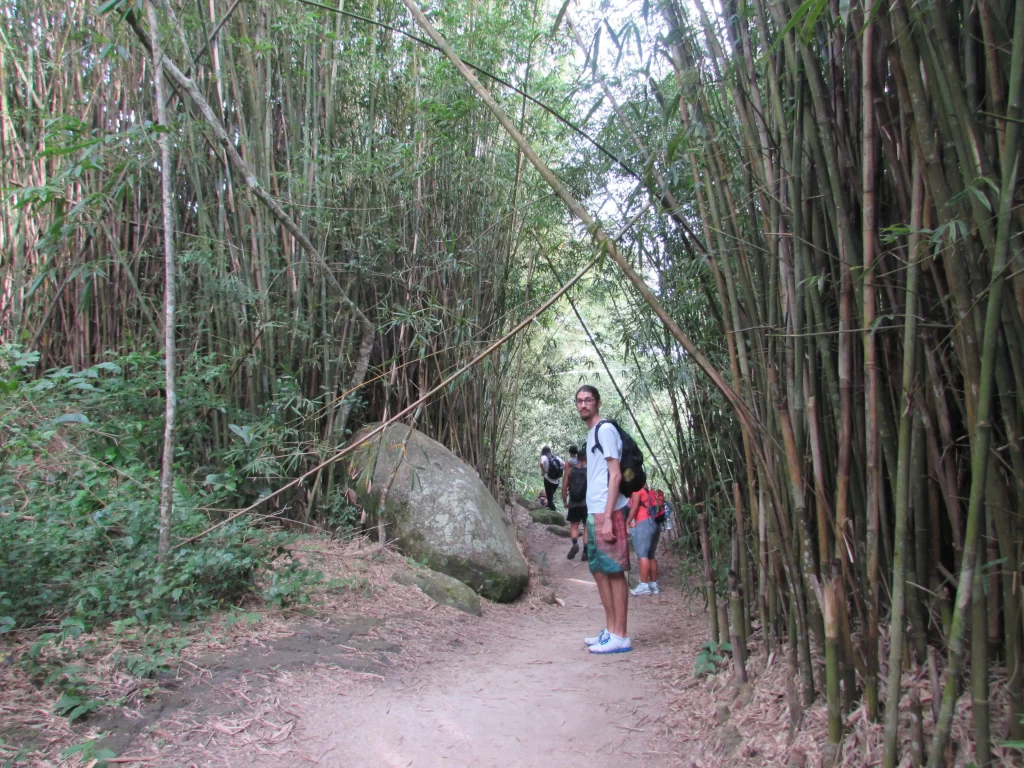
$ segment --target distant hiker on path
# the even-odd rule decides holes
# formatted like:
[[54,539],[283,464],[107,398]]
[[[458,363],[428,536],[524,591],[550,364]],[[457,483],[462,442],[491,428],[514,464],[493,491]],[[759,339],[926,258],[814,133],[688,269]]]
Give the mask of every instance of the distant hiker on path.
[[544,446],[541,451],[540,464],[545,491],[546,505],[551,511],[556,511],[555,502],[555,494],[560,485],[564,467],[562,460],[554,454],[549,446]]
[[630,501],[630,508],[627,525],[631,532],[635,552],[639,561],[640,571],[640,584],[630,593],[635,596],[658,595],[660,591],[657,581],[658,568],[655,553],[660,535],[660,526],[651,511],[652,505],[652,493],[646,486],[632,495]]
[[601,402],[598,390],[591,385],[583,385],[576,393],[575,403],[578,414],[589,428],[585,452],[587,459],[587,525],[589,568],[595,579],[606,616],[606,628],[596,636],[584,639],[591,653],[619,653],[631,651],[631,640],[627,635],[627,618],[629,590],[625,574],[629,569],[629,556],[626,517],[629,501],[618,491],[622,475],[620,464],[623,452],[623,444],[616,425],[603,421],[599,413]]
[[578,539],[580,524],[583,523],[583,548],[582,561],[588,561],[586,522],[588,514],[587,507],[587,477],[588,469],[586,452],[579,453],[575,445],[568,450],[571,458],[567,471],[566,480],[562,489],[562,500],[567,512],[567,520],[570,524],[571,547],[566,558],[572,560],[579,550]]

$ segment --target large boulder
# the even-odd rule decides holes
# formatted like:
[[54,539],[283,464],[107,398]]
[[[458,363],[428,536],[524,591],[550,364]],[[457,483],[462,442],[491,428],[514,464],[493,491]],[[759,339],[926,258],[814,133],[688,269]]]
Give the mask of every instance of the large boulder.
[[[528,566],[505,520],[504,514],[475,471],[442,445],[406,425],[393,424],[354,453],[351,467],[354,475],[358,473],[357,490],[362,503],[369,513],[383,515],[388,539],[394,539],[400,551],[431,568],[467,584],[484,597],[501,602],[508,602],[518,597],[528,582]],[[379,425],[370,425],[356,436],[356,440]]]

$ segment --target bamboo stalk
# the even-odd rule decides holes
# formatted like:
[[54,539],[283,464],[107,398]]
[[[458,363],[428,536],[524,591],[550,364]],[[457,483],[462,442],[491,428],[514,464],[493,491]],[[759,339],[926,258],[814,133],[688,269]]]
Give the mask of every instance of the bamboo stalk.
[[734,624],[739,628],[741,640],[746,643],[750,630],[750,604],[747,596],[750,582],[747,553],[747,540],[740,488],[738,483],[732,484],[736,523],[736,535],[738,543],[738,561],[740,584],[742,588],[739,593],[743,610],[742,621],[738,622],[734,619]]
[[165,106],[163,68],[164,57],[154,2],[146,2],[146,12],[151,36],[154,86],[157,124],[163,128],[157,138],[160,155],[164,242],[164,349],[165,371],[165,417],[160,484],[158,560],[163,565],[169,552],[173,509],[176,395],[175,294],[176,273],[174,235],[176,228],[175,222],[173,177],[174,169],[172,163]]
[[706,602],[710,625],[711,641],[718,643],[722,636],[720,631],[717,598],[712,566],[712,561],[706,516],[703,512],[698,515],[697,521],[703,557],[704,577],[706,596]]
[[919,341],[917,334],[919,286],[922,256],[921,237],[922,210],[924,201],[923,179],[920,170],[920,162],[915,154],[914,181],[909,246],[909,261],[905,299],[901,401],[902,405],[899,426],[897,481],[894,501],[895,513],[890,642],[884,738],[883,768],[894,768],[898,759],[897,744],[901,682],[903,664],[905,596],[906,592],[905,550],[908,530],[908,512],[912,479],[910,475],[915,383]]
[[[866,0],[864,6],[864,25],[862,33],[861,68],[862,94],[862,169],[863,183],[862,222],[863,308],[862,312],[865,391],[865,423],[867,478],[866,490],[868,605],[868,624],[865,640],[866,667],[865,694],[869,718],[876,721],[879,715],[877,665],[879,626],[879,506],[881,490],[881,459],[879,441],[879,382],[875,333],[876,300],[875,281],[875,243],[877,224],[875,193],[877,148],[875,133],[874,42],[876,26],[873,19],[876,0]],[[914,355],[913,342],[905,354]]]
[[[1019,163],[1018,124],[1010,121],[1006,129],[1007,162],[1004,163],[997,220],[997,231],[983,335],[977,417],[971,443],[971,481],[964,550],[948,649],[948,667],[941,708],[929,754],[929,767],[936,768],[942,764],[950,733],[953,711],[959,688],[964,649],[965,613],[970,603],[977,557],[977,545],[985,496],[992,427],[991,421],[993,385],[1005,271],[1009,249],[1011,210]],[[1016,1],[1009,95],[1009,114],[1015,117],[1021,113],[1021,92],[1024,87],[1024,0]]]
[[840,569],[833,569],[833,573],[821,588],[825,631],[826,697],[827,707],[828,739],[831,744],[837,745],[841,742],[843,729],[840,684],[841,675],[839,667],[841,655],[840,642],[840,626],[837,588],[841,578]]
[[746,684],[747,680],[746,667],[745,669],[747,653],[743,624],[745,620],[743,604],[743,589],[738,574],[730,569],[728,577],[728,586],[732,628],[730,639],[732,649],[735,679],[738,685]]
[[[979,566],[974,568],[971,604],[972,609],[971,624],[972,631],[971,646],[971,708],[974,731],[974,748],[976,764],[981,768],[988,768],[991,764],[991,740],[988,668],[988,634],[987,617],[988,607],[984,586],[983,569]],[[980,551],[984,552],[984,536],[985,526],[983,520],[979,525],[979,540],[976,545]],[[984,507],[980,513],[984,517]]]

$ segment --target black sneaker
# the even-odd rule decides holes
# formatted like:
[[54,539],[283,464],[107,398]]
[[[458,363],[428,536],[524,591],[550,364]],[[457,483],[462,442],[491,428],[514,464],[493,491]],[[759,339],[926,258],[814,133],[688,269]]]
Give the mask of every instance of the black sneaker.
[[572,560],[576,555],[579,551],[579,546],[577,542],[573,542],[572,546],[567,554],[567,559]]
[[588,561],[588,549],[586,545],[584,545],[582,554],[581,558],[581,562],[584,562]]

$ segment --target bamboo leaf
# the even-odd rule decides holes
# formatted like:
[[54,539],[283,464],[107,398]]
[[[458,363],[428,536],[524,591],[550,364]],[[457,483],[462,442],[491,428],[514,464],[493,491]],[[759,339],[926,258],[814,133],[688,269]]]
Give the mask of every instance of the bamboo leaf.
[[605,98],[603,93],[595,102],[585,116],[581,123],[584,126],[588,124],[590,120],[604,102]]
[[97,13],[100,15],[104,15],[117,10],[124,6],[128,0],[105,0],[97,9]]
[[564,0],[563,4],[559,10],[554,22],[549,33],[549,37],[554,37],[558,30],[564,18],[570,4],[572,0]]

